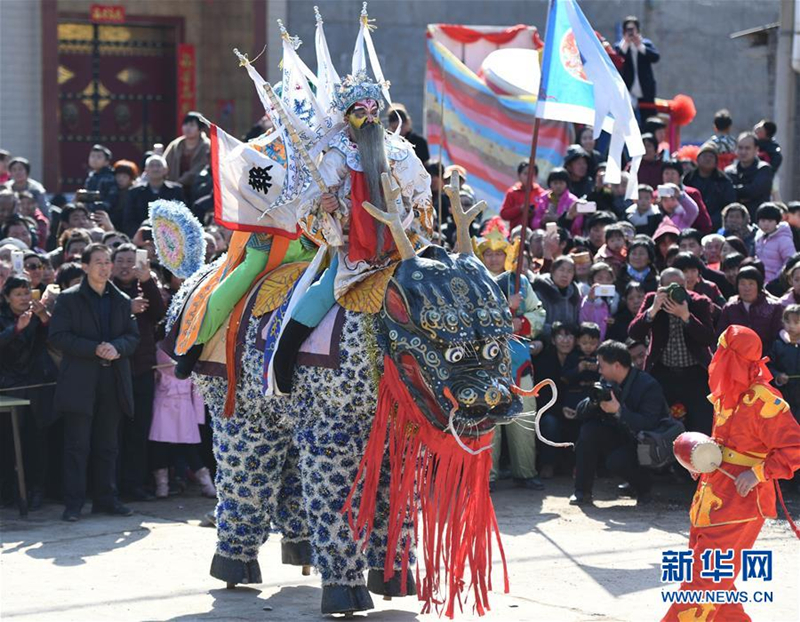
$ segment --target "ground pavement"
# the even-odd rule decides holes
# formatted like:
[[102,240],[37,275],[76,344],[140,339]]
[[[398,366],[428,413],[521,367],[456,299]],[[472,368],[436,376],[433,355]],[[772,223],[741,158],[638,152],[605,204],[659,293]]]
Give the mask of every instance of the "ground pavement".
[[[215,530],[201,526],[202,517],[214,504],[193,494],[158,502],[131,504],[137,513],[127,519],[85,514],[81,522],[70,524],[59,521],[61,508],[51,504],[21,521],[13,509],[2,510],[2,550],[0,556],[0,619],[11,622],[126,621],[158,620],[275,621],[319,620],[320,591],[317,576],[302,576],[299,568],[280,566],[279,537],[271,538],[260,553],[264,584],[228,590],[207,574],[215,542]],[[661,551],[685,547],[688,537],[687,507],[693,490],[689,484],[660,483],[654,504],[638,509],[630,499],[616,498],[613,480],[600,480],[595,491],[596,507],[583,509],[567,505],[571,482],[563,478],[549,481],[546,493],[520,490],[503,481],[494,497],[510,572],[511,591],[508,596],[494,591],[486,620],[589,621],[646,621],[659,619],[667,607],[661,603],[661,590],[676,587],[660,583]],[[773,604],[748,604],[747,609],[755,622],[793,622],[800,619],[800,560],[798,543],[784,521],[768,522],[756,546],[773,550],[775,578],[772,583],[748,582],[745,587],[774,591]],[[410,597],[387,602],[375,597],[376,609],[359,619],[398,621],[438,619],[419,615],[419,603]],[[788,501],[795,518],[800,514],[800,503],[796,496]],[[500,566],[494,565],[494,587],[502,586]],[[460,620],[476,620],[469,604]]]

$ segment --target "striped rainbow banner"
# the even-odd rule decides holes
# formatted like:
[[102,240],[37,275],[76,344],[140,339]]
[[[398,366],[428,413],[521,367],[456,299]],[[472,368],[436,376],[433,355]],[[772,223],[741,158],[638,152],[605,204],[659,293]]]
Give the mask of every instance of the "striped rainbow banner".
[[[444,165],[459,164],[468,170],[468,184],[474,189],[477,198],[487,202],[489,212],[498,213],[506,190],[517,181],[517,165],[529,157],[536,102],[536,97],[499,95],[490,89],[482,79],[432,36],[429,28],[425,89],[425,132],[430,147],[432,160],[440,160]],[[563,155],[573,136],[571,127],[566,123],[543,120],[540,125],[537,160],[541,178],[546,178],[550,169],[563,163]]]

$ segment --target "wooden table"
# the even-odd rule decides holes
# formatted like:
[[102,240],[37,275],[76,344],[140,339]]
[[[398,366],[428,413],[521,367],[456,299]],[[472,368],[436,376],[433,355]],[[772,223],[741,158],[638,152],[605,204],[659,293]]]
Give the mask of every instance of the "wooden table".
[[0,395],[0,413],[8,412],[11,416],[13,439],[15,454],[15,467],[18,479],[19,495],[19,508],[20,516],[26,517],[28,512],[27,496],[22,452],[19,427],[19,417],[18,408],[30,405],[30,400]]

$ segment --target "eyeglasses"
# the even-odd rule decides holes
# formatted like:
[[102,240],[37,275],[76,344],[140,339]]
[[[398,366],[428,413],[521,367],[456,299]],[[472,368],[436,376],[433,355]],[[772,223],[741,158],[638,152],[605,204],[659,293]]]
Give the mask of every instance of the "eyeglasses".
[[25,264],[25,266],[24,266],[26,270],[42,270],[44,266],[43,265],[42,263],[31,263],[29,264]]

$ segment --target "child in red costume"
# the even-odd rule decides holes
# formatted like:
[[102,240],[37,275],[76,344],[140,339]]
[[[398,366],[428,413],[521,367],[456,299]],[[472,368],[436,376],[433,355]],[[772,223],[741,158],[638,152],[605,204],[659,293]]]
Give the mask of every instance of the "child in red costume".
[[[691,529],[689,545],[694,554],[692,582],[681,585],[681,590],[735,590],[733,578],[718,581],[700,577],[702,552],[710,549],[733,550],[734,577],[739,574],[742,550],[752,548],[766,518],[776,518],[775,502],[778,479],[789,479],[800,466],[800,427],[780,394],[768,384],[773,377],[766,367],[767,358],[761,358],[761,341],[755,332],[743,326],[731,325],[719,337],[719,347],[709,367],[710,398],[714,406],[713,439],[722,446],[724,470],[736,478],[732,479],[719,469],[701,476],[690,510]],[[734,622],[750,620],[741,604],[676,604],[669,609],[662,622]]]

